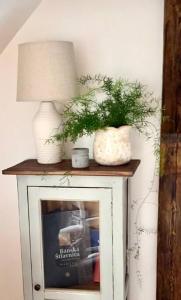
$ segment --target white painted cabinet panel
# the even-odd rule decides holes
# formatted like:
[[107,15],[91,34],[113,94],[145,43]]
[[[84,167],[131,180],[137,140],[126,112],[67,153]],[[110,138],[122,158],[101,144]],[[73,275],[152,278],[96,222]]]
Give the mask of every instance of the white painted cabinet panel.
[[[126,258],[125,253],[126,249],[127,223],[127,179],[123,177],[85,176],[68,176],[65,181],[64,176],[18,176],[19,205],[23,271],[24,289],[24,300],[125,300],[126,298],[126,266]],[[49,278],[51,273],[46,271],[46,257],[49,250],[45,250],[47,243],[45,238],[47,229],[43,221],[57,211],[78,211],[83,213],[82,218],[89,225],[87,230],[90,232],[98,229],[99,233],[99,246],[96,246],[100,253],[87,253],[86,260],[84,256],[83,263],[92,259],[93,270],[91,279],[71,286],[63,286],[51,285],[46,278],[46,273]],[[56,241],[60,241],[64,243],[70,240],[72,225],[70,223],[67,229],[65,225],[60,231],[57,231]],[[98,259],[94,257],[99,257],[99,269],[100,283],[95,280],[96,276],[95,267]],[[78,231],[82,225],[80,223],[74,224]],[[87,245],[85,249],[90,249]],[[65,275],[69,277],[69,272]],[[88,277],[90,277],[90,273],[88,272]]]

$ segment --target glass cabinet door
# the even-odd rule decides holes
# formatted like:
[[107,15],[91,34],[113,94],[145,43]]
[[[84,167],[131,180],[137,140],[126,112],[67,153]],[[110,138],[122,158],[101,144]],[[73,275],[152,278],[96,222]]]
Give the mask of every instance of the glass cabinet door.
[[111,190],[102,188],[98,189],[94,188],[61,188],[39,187],[28,187],[29,201],[30,231],[31,247],[33,290],[34,300],[113,300],[113,284],[112,280],[113,276],[112,265],[112,219]]
[[41,200],[42,226],[43,247],[44,279],[45,288],[63,288],[96,290],[100,290],[100,272],[99,249],[99,202],[97,201],[92,202],[86,201],[51,201]]

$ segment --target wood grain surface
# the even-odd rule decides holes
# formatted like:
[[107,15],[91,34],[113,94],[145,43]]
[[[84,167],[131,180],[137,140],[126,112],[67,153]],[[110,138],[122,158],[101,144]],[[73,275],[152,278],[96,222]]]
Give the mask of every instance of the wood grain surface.
[[158,256],[157,279],[157,300],[181,300],[181,0],[165,0],[164,51],[163,89],[163,108],[165,108],[165,115],[170,117],[162,126],[161,133],[161,148],[162,176],[160,177],[159,200],[158,235]]
[[124,165],[118,166],[104,166],[97,164],[94,160],[90,160],[90,164],[88,168],[78,169],[72,168],[71,160],[63,160],[62,162],[55,164],[40,164],[34,159],[30,159],[32,160],[27,160],[7,169],[3,170],[2,173],[6,175],[63,175],[68,174],[66,175],[89,176],[122,176],[129,177],[133,176],[140,162],[139,160],[132,160],[128,163]]

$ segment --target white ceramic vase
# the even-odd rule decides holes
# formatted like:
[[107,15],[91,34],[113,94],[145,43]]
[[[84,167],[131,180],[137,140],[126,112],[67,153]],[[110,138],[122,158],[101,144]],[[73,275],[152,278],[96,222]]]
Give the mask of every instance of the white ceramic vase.
[[113,166],[125,164],[131,160],[131,151],[130,132],[131,126],[122,126],[118,128],[110,127],[106,127],[105,129],[99,130],[95,134],[93,150],[94,152],[94,158],[96,162],[102,165],[106,165],[108,166],[115,165]]
[[59,131],[60,131],[60,124],[61,122],[60,115],[57,111],[55,106],[53,102],[48,101],[46,102],[41,102],[40,105],[39,109],[35,116],[33,121],[33,125],[37,155],[37,159],[39,163],[44,164],[51,164],[60,162],[62,159],[62,143],[60,142],[48,142],[48,138],[49,139]]

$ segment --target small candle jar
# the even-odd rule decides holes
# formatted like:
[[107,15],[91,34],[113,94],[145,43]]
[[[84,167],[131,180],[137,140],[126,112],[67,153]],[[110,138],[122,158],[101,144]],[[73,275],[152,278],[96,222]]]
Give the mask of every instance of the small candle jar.
[[87,148],[73,148],[72,151],[72,167],[75,168],[85,168],[89,166],[89,149]]

